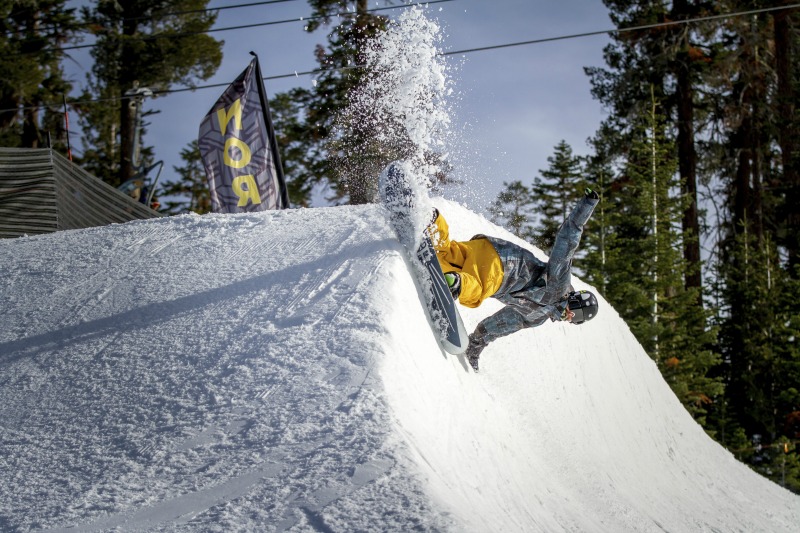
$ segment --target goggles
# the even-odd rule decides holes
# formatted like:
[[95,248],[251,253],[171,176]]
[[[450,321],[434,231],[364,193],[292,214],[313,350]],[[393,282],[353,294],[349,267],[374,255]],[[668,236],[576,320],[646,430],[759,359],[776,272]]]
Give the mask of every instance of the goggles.
[[[574,315],[571,322],[574,324],[581,324],[593,318],[597,311],[598,305],[595,297],[590,291],[574,291],[569,294],[567,301],[569,309]],[[564,315],[567,314],[565,309]]]

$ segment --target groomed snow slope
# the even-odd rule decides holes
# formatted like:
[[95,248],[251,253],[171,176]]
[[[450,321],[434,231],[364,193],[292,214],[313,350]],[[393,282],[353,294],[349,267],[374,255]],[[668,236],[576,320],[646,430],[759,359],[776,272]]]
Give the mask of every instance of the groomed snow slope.
[[[379,205],[284,211],[254,215],[177,217],[0,242],[0,531],[601,531],[795,531],[800,521],[800,499],[748,470],[704,434],[680,405],[620,318],[604,301],[599,318],[581,327],[553,323],[499,340],[484,351],[481,374],[474,375],[459,358],[442,354],[430,331],[403,254]],[[457,239],[484,232],[514,238],[457,204],[436,200]],[[477,310],[462,309],[468,329],[499,307],[492,300]]]

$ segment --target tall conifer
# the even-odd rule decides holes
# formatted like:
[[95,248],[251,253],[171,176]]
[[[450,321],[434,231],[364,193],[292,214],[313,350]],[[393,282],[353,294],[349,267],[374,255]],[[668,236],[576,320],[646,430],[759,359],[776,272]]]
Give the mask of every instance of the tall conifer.
[[[97,175],[113,185],[117,185],[133,177],[144,161],[135,161],[134,136],[144,133],[135,124],[135,98],[131,92],[147,89],[152,91],[167,90],[174,84],[190,84],[212,77],[222,60],[221,43],[203,32],[211,28],[216,18],[216,12],[204,10],[209,0],[130,0],[122,2],[101,0],[92,6],[83,8],[83,16],[95,33],[96,43],[91,52],[94,64],[87,78],[88,86],[81,99],[96,101],[83,106],[81,115],[84,126],[86,151],[83,156],[83,164]],[[142,141],[143,153],[148,154],[147,146]]]
[[517,236],[530,242],[534,242],[536,238],[533,224],[534,220],[532,209],[533,202],[530,189],[519,180],[504,183],[504,188],[488,209],[491,216],[491,221],[507,229]]
[[696,305],[696,289],[686,287],[684,281],[689,267],[683,256],[680,222],[687,199],[679,190],[673,141],[666,136],[663,115],[658,111],[656,98],[651,95],[651,106],[647,113],[641,116],[623,166],[623,174],[616,179],[611,193],[610,233],[608,241],[608,280],[606,297],[624,318],[639,341],[658,366],[668,383],[690,413],[703,424],[709,406],[720,397],[723,390],[719,380],[709,376],[709,372],[719,361],[713,351],[714,331],[707,327],[708,318],[702,308]]
[[193,213],[202,214],[211,212],[211,202],[206,173],[202,160],[197,139],[193,140],[181,152],[181,159],[185,162],[183,166],[173,168],[180,178],[165,185],[160,191],[159,196],[167,200],[161,209],[166,213],[171,214]]
[[373,142],[367,124],[362,124],[363,130],[353,129],[349,135],[336,139],[335,132],[338,118],[348,105],[347,94],[361,83],[365,73],[359,66],[363,64],[363,48],[368,40],[386,28],[387,18],[369,12],[367,0],[308,0],[314,12],[305,30],[309,32],[333,25],[328,35],[327,47],[319,44],[314,52],[320,69],[312,89],[297,88],[276,97],[275,121],[278,132],[283,131],[281,142],[288,185],[293,202],[303,205],[309,204],[311,193],[315,186],[326,186],[331,201],[347,201],[354,204],[366,203],[373,199],[373,191],[343,169],[338,153],[353,153],[363,157],[370,157]]
[[41,0],[36,2],[5,1],[0,3],[0,109],[0,145],[35,148],[51,144],[57,147],[64,147],[66,143],[63,112],[63,100],[72,87],[64,75],[62,63],[67,55],[60,47],[76,39],[77,22],[73,8],[66,8],[66,0]]
[[548,168],[539,171],[539,176],[535,178],[531,190],[535,212],[538,218],[536,233],[538,234],[536,241],[537,245],[547,252],[552,248],[557,230],[569,214],[575,203],[583,194],[586,182],[583,177],[582,159],[574,155],[572,147],[562,139],[554,148],[553,154],[547,158],[549,164]]

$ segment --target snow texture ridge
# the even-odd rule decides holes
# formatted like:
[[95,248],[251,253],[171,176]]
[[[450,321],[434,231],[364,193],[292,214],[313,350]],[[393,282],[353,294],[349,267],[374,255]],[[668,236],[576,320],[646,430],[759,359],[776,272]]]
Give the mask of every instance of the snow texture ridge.
[[[472,374],[459,358],[442,354],[428,325],[403,252],[380,205],[244,214],[175,217],[0,242],[0,531],[794,531],[800,520],[800,499],[747,469],[705,435],[681,406],[623,322],[604,301],[598,318],[581,327],[553,323],[498,340],[484,351],[481,375]],[[436,198],[457,240],[479,233],[515,238],[456,204]],[[494,301],[463,312],[468,329],[499,307]]]

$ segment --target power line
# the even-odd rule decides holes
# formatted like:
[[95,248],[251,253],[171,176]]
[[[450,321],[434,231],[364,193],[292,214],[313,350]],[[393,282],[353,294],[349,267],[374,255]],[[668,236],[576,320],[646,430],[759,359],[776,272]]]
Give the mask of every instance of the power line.
[[[744,16],[800,7],[800,2],[784,6],[765,8],[733,13],[714,15],[702,17],[615,29],[601,30],[511,43],[466,49],[449,52],[439,52],[439,56],[446,56],[471,53],[476,52],[565,40],[605,34],[623,33],[699,22]],[[263,77],[263,80],[273,80],[332,72],[364,68],[363,64],[352,66],[321,69],[277,75]],[[227,87],[231,82],[163,90],[153,90],[154,95],[163,95],[175,93],[222,87]],[[107,101],[116,101],[124,99],[122,96],[112,98],[96,99],[68,102],[71,105],[77,105]],[[54,107],[58,104],[5,109],[0,109],[0,113],[23,110]],[[436,0],[424,3],[429,4],[453,0]],[[406,7],[419,4],[408,4],[400,7]]]
[[448,52],[441,54],[446,56],[467,53],[535,44],[607,34],[617,34],[686,24],[700,22],[757,14],[800,7],[800,3],[781,6],[757,9],[746,11],[726,14],[712,15],[690,19],[672,21],[615,29],[594,31],[519,42],[460,50],[461,51]]
[[[161,39],[171,39],[196,35],[261,27],[290,23],[304,22],[337,16],[348,15],[352,15],[354,12],[342,12],[331,16],[323,15],[303,17],[228,27],[220,28],[213,28],[208,30],[197,32],[166,32],[140,37],[130,36],[124,37],[127,42],[141,41],[143,42]],[[48,52],[59,52],[91,48],[100,46],[97,42],[90,44],[67,46],[56,48],[50,48],[29,52],[18,52],[10,55],[14,56]],[[427,5],[454,1],[456,0],[432,0],[410,4],[404,4],[371,9],[366,11],[369,13],[402,8],[423,4]],[[245,4],[248,5],[258,5],[256,4]],[[291,1],[289,0],[279,0],[282,1]]]
[[[281,3],[291,2],[296,0],[266,0],[264,1],[228,6],[210,7],[202,9],[160,13],[153,14],[155,16],[164,17],[182,15],[187,14],[208,12],[242,8]],[[141,20],[154,18],[152,16],[141,16],[137,17],[129,18],[126,20]]]
[[[172,16],[176,16],[195,13],[200,13],[233,9],[266,5],[297,1],[299,0],[264,0],[264,1],[226,6],[212,7],[208,8],[191,10],[168,12],[157,12],[150,15],[143,15],[135,17],[123,17],[122,20],[151,20],[157,17],[164,18]],[[96,25],[92,22],[84,22],[74,26],[78,28]],[[41,29],[44,31],[56,29],[56,26],[50,26]],[[16,32],[12,30],[8,30],[5,35],[11,35]],[[14,14],[8,16],[11,18]]]
[[[740,12],[708,16],[689,19],[614,29],[603,30],[518,42],[439,53],[440,56],[446,56],[535,44],[593,36],[605,34],[622,33],[693,23],[725,18],[730,18],[800,7],[800,3],[779,7],[765,8]],[[359,68],[363,68],[363,64],[349,67],[343,67],[328,69],[318,69],[302,72],[264,77],[263,80],[272,80],[309,75]],[[228,83],[160,91],[153,91],[158,94],[169,94],[175,92],[183,92],[230,85]]]

